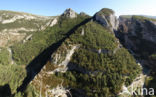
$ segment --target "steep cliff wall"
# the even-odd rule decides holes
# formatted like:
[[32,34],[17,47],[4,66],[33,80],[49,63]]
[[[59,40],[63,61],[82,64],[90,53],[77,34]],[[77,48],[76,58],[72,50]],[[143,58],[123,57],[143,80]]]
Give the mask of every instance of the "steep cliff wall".
[[119,24],[119,29],[116,35],[120,40],[123,44],[123,45],[129,49],[132,54],[138,58],[143,61],[144,65],[148,66],[152,68],[156,66],[154,63],[155,61],[155,56],[154,58],[156,51],[156,20],[154,19],[149,18],[141,16],[120,16],[119,19],[120,23]]
[[105,8],[102,9],[94,15],[94,19],[105,27],[108,28],[113,32],[115,29],[115,32],[118,28],[118,24],[119,24],[117,17],[115,16],[115,12],[113,10]]

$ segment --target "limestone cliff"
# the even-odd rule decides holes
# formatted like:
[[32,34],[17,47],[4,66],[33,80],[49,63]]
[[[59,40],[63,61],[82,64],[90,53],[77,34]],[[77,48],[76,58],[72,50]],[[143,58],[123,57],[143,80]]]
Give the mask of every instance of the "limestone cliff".
[[156,53],[156,48],[155,50],[156,44],[156,23],[155,25],[156,20],[151,18],[149,18],[142,16],[120,16],[119,19],[120,23],[119,25],[119,29],[117,33],[116,34],[117,38],[118,36],[120,40],[123,44],[125,46],[129,49],[131,53],[139,58],[144,61],[144,65],[146,65],[153,68],[155,66],[151,57],[149,57]]
[[139,37],[146,40],[156,43],[156,23],[155,25],[156,20],[148,19],[144,17],[140,16],[133,16],[130,18],[125,18],[121,16],[119,19],[120,21],[120,31],[121,29],[123,33],[127,33],[133,36]]
[[13,45],[15,43],[22,41],[26,41],[28,36],[30,35],[32,36],[34,32],[44,30],[48,27],[52,27],[53,25],[57,24],[57,17],[43,16],[35,15],[27,13],[19,12],[10,11],[0,10],[0,47],[7,47]]
[[115,17],[115,12],[113,10],[105,8],[102,9],[94,15],[94,19],[105,27],[109,28],[111,31],[117,30],[118,26],[118,20],[116,16]]
[[63,16],[71,18],[73,18],[77,17],[77,13],[75,12],[70,8],[66,9],[62,15]]
[[[0,46],[5,43],[2,35],[8,35],[10,40],[14,41],[10,39],[18,40],[18,42],[23,40],[20,45],[17,45],[17,52],[13,53],[13,55],[20,52],[15,58],[21,58],[19,63],[25,61],[27,58],[29,63],[26,67],[27,72],[27,77],[24,79],[23,84],[16,90],[23,92],[29,83],[35,88],[35,92],[38,96],[37,97],[95,97],[115,97],[119,94],[122,94],[134,85],[138,88],[139,87],[144,87],[145,79],[148,75],[149,70],[145,70],[144,65],[151,65],[148,61],[148,57],[155,58],[155,55],[150,56],[155,52],[156,41],[155,37],[156,33],[156,22],[155,20],[143,17],[129,16],[120,16],[119,21],[116,17],[114,11],[110,9],[104,8],[91,17],[83,13],[78,14],[69,8],[60,16],[56,17],[40,17],[32,15],[22,14],[18,14],[17,16],[9,17],[9,19],[5,18],[6,14],[0,15],[0,25],[4,26],[12,24],[17,23],[19,27],[12,26],[11,30],[8,28],[0,30],[0,40],[3,40],[3,42],[0,41]],[[13,48],[8,48],[9,59],[11,60],[12,64],[14,64],[14,58],[12,58],[12,51],[16,51]],[[24,26],[24,24],[20,25],[22,23],[21,18],[29,23],[31,22],[33,26]],[[40,31],[34,35],[36,29]],[[156,61],[150,61],[154,64]],[[25,31],[21,33],[21,31]]]

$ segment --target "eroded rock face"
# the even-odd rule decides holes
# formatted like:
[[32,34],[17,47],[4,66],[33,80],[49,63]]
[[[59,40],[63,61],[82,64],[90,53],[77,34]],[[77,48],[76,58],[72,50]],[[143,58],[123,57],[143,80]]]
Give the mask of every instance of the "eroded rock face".
[[[51,27],[57,24],[58,20],[58,18],[56,17],[40,16],[27,13],[20,12],[6,11],[0,11],[0,47],[6,47],[14,45],[15,43],[23,41],[24,44],[27,40],[31,40],[33,34],[34,33],[37,31],[44,30],[48,27]],[[32,35],[30,36],[28,35],[31,35],[27,33],[31,33]]]
[[134,36],[150,41],[156,43],[156,26],[154,21],[146,20],[139,20],[132,17],[133,18],[126,19],[122,17],[119,18],[120,22],[120,31],[121,29],[123,33],[126,33],[132,36]]
[[98,22],[102,24],[104,26],[110,29],[111,31],[116,30],[117,30],[119,22],[118,21],[118,20],[115,15],[114,11],[110,10],[112,9],[107,9],[105,8],[101,10],[94,15],[94,19]]
[[[11,46],[14,42],[18,42],[22,40],[23,40],[26,35],[26,33],[14,33],[11,32],[7,33],[0,33],[0,47],[2,47]],[[11,41],[11,42],[10,43],[10,41]]]
[[44,25],[42,25],[40,30],[44,30],[48,27],[52,27],[58,23],[58,18],[57,17],[51,20],[48,21],[50,22],[48,22]]
[[13,22],[23,19],[28,21],[31,20],[45,20],[49,19],[49,17],[43,16],[39,16],[26,13],[20,12],[6,11],[0,11],[0,22],[3,24],[13,23]]
[[77,17],[77,13],[75,12],[70,8],[68,9],[66,9],[62,15],[63,16],[71,18],[73,18]]
[[156,28],[155,21],[149,18],[147,18],[140,16],[132,16],[128,18],[126,17],[122,17],[122,15],[119,19],[120,22],[119,27],[118,33],[116,33],[119,38],[125,47],[129,49],[129,50],[133,52],[132,54],[137,57],[142,58],[147,61],[145,65],[152,68],[154,67],[154,64],[152,64],[152,60],[148,60],[150,59],[149,57],[156,52],[156,48],[155,50],[156,44]]
[[[133,95],[133,91],[137,91],[138,88],[141,89],[144,87],[145,79],[147,76],[143,74],[141,74],[136,78],[135,79],[131,84],[132,85],[127,86],[127,88],[124,84],[122,87],[122,91],[117,95],[120,95],[122,97],[127,97],[125,96],[130,97]],[[143,90],[142,93],[140,94],[143,94]]]
[[80,12],[79,16],[80,15],[83,16],[87,16],[89,15],[84,12]]
[[66,87],[63,87],[63,80],[59,79],[59,81],[58,79],[56,84],[55,82],[56,87],[50,88],[55,85],[54,84],[50,82],[53,82],[52,75],[53,77],[55,73],[59,72],[64,73],[68,70],[68,66],[67,66],[69,63],[76,49],[77,50],[79,47],[79,45],[73,45],[75,44],[69,45],[67,45],[63,44],[62,46],[58,48],[58,50],[54,53],[52,54],[51,59],[51,63],[50,61],[48,65],[47,63],[32,81],[31,83],[32,83],[38,91],[39,89],[41,93],[46,95],[44,96],[47,97],[69,97],[66,95],[71,93],[70,92]]
[[[51,72],[52,74],[56,72],[66,72],[68,68],[68,66],[67,66],[69,63],[73,54],[74,54],[75,50],[79,48],[79,45],[72,45],[70,46],[65,49],[63,49],[65,50],[60,53],[57,53],[53,54],[51,60],[52,64],[53,64],[57,67],[59,68],[57,68]],[[62,60],[63,55],[65,55],[63,59]],[[70,50],[68,49],[71,48]]]

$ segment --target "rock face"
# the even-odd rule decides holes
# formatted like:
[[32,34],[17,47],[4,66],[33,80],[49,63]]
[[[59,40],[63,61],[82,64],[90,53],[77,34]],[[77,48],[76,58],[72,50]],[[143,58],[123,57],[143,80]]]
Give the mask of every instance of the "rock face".
[[37,31],[44,30],[48,27],[51,27],[55,25],[56,23],[57,25],[57,17],[40,16],[27,13],[20,12],[6,11],[1,11],[0,9],[0,47],[3,47],[10,46],[17,42],[28,40],[27,37],[30,35],[26,33],[30,33],[32,34]]
[[[68,46],[72,49],[68,50],[68,48],[66,51],[59,53],[61,54],[57,53],[53,55],[52,56],[51,61],[52,59],[52,64],[53,64],[57,67],[59,68],[57,68],[50,73],[54,74],[56,72],[66,72],[68,68],[67,66],[69,63],[73,54],[74,54],[75,50],[79,48],[79,46],[78,45],[74,45],[72,46]],[[61,59],[63,58],[59,56],[63,55],[64,52],[66,52],[64,60]]]
[[42,16],[34,15],[27,13],[20,12],[6,11],[0,11],[0,22],[3,24],[7,24],[16,22],[22,19],[26,20],[27,21],[36,20],[41,21],[45,20],[44,21],[49,19],[51,17]]
[[70,90],[67,90],[63,87],[61,87],[57,86],[57,87],[53,89],[48,91],[49,92],[53,94],[50,96],[57,97],[68,97],[67,94],[69,91]]
[[80,12],[79,16],[80,15],[83,16],[87,16],[89,15],[84,12]]
[[120,16],[119,19],[120,23],[119,25],[119,29],[117,33],[116,32],[116,36],[118,36],[121,41],[122,43],[123,41],[123,45],[130,50],[132,54],[140,58],[143,58],[145,65],[151,67],[152,69],[155,65],[152,64],[152,60],[150,60],[150,56],[156,52],[155,48],[156,46],[156,26],[155,24],[156,20],[148,18],[141,16],[136,16],[126,17]]
[[66,9],[62,15],[63,16],[71,18],[73,18],[77,17],[77,13],[75,12],[70,8]]
[[[141,44],[142,39],[155,43],[156,22],[154,21],[143,21],[133,18],[126,18],[120,17],[120,25],[118,30],[118,28],[119,22],[115,15],[114,11],[105,8],[95,14],[93,18],[96,22],[91,21],[90,20],[88,24],[81,26],[83,28],[78,28],[75,32],[76,34],[71,37],[70,36],[71,40],[69,39],[64,40],[64,41],[55,52],[53,52],[49,61],[45,64],[41,70],[35,77],[31,82],[31,86],[32,84],[36,89],[40,91],[40,97],[42,93],[44,97],[68,97],[67,93],[68,94],[70,94],[70,90],[68,85],[65,85],[68,83],[63,83],[64,79],[66,80],[66,78],[60,78],[61,74],[64,74],[70,72],[72,74],[70,80],[76,78],[77,76],[72,73],[72,71],[76,72],[76,73],[81,75],[86,76],[87,80],[90,80],[93,76],[95,79],[102,80],[100,78],[107,73],[105,69],[103,70],[99,68],[97,69],[93,69],[97,67],[93,67],[92,66],[96,61],[94,62],[94,59],[96,59],[96,56],[100,64],[108,64],[106,63],[100,63],[101,59],[103,59],[107,61],[107,59],[111,59],[111,57],[117,53],[117,54],[123,49],[124,51],[123,47],[118,40],[119,39],[109,37],[110,33],[106,31],[106,34],[100,33],[98,33],[103,31],[110,29],[113,33],[118,31],[117,35],[123,34],[123,38],[124,42],[128,49],[134,48],[131,50],[140,50],[140,48],[138,48],[138,44]],[[146,76],[142,74],[140,76],[136,78],[132,84],[128,87],[123,86],[123,91],[125,92],[126,91],[134,85],[139,87],[143,87],[145,80],[144,80]],[[61,15],[72,19],[77,17],[77,13],[76,13],[71,9],[69,8]],[[43,25],[41,29],[46,29],[46,26],[51,27],[57,24],[59,18],[54,18],[49,20]],[[25,33],[31,31],[36,31],[26,28],[23,28],[19,29],[11,30],[16,32],[15,33],[11,33],[11,35],[16,35],[12,38],[16,39],[23,34],[18,34],[19,31],[23,31],[24,29]],[[108,41],[97,40],[100,39],[105,38],[108,40],[113,40],[113,42],[109,41],[110,47],[111,47],[113,43],[116,44],[116,47],[113,47],[112,50],[102,48],[105,44],[106,46]],[[87,37],[87,39],[91,38],[91,46],[90,48],[87,44],[84,46],[86,40],[85,39],[81,42],[75,40],[74,38],[82,39]],[[23,44],[27,41],[32,39],[33,33],[27,36],[24,34],[22,39],[17,39],[20,41],[23,40]],[[81,61],[84,61],[84,63],[91,60],[91,62],[93,60],[93,61],[90,65],[92,68],[86,67],[80,62]],[[94,43],[98,43],[98,41],[100,41],[99,44],[105,41],[107,42],[97,48],[92,48],[94,47]],[[14,22],[19,19],[17,17],[15,21],[13,17],[13,20],[8,22],[5,21],[6,24]],[[100,55],[108,55],[108,57],[106,60],[104,57],[97,57],[99,56]],[[108,65],[114,66],[116,60],[112,60],[115,61],[109,64]],[[85,16],[85,13],[80,13],[81,16]],[[10,57],[12,53],[10,49],[7,50],[10,52]],[[77,36],[77,33],[80,34],[81,38]],[[117,57],[121,57],[120,55],[116,57],[113,58],[117,60]],[[83,81],[82,83],[86,82],[87,83],[91,82],[89,81]],[[99,81],[96,84],[98,87],[98,83],[104,83]],[[99,22],[102,26],[98,26],[100,25],[95,23]],[[35,75],[35,72],[32,71],[32,75]],[[97,32],[95,34],[91,34],[95,32],[91,32],[93,31]],[[91,36],[91,35],[96,38],[95,39],[89,36]],[[105,76],[104,79],[108,77],[109,79],[109,76]],[[94,58],[92,60],[91,54]],[[38,68],[38,64],[37,66],[33,66],[37,68]],[[85,29],[90,29],[90,31],[89,31]],[[84,58],[83,55],[87,55]],[[81,95],[84,92],[80,92]],[[99,76],[98,75],[100,76],[96,78],[95,76]],[[93,92],[95,91],[96,94],[96,88]],[[0,45],[2,44],[0,40]],[[76,59],[82,59],[79,61],[79,60]],[[100,85],[99,85],[100,88],[102,86]],[[80,96],[83,97],[87,97],[85,96]],[[97,30],[101,28],[101,30]],[[6,31],[4,30],[4,32],[8,32]],[[115,71],[111,70],[114,72],[117,72]],[[80,97],[79,95],[76,97]],[[98,66],[99,64],[95,65]],[[128,70],[124,70],[127,71],[128,73]],[[123,92],[120,93],[123,94]],[[74,94],[73,97],[75,97]],[[95,36],[98,35],[100,36]],[[74,37],[73,39],[71,38]],[[80,58],[82,57],[83,59]],[[133,64],[128,64],[131,65]],[[132,73],[134,72],[129,72]],[[78,92],[80,91],[75,91]],[[86,96],[89,97],[91,96]]]
[[[18,42],[22,40],[23,40],[26,35],[26,33],[19,33],[15,32],[14,34],[14,32],[2,33],[0,31],[0,47],[2,47],[11,46],[14,42]],[[10,43],[10,41],[11,41],[11,42]]]
[[[52,63],[53,65],[52,67],[50,64],[46,64],[43,68],[37,75],[32,82],[32,84],[36,87],[34,88],[38,89],[42,87],[38,84],[41,83],[44,85],[40,91],[47,96],[44,97],[68,97],[67,94],[70,94],[70,91],[64,87],[63,86],[63,81],[65,80],[61,80],[61,82],[57,80],[59,84],[55,87],[51,88],[51,86],[53,83],[47,81],[51,81],[52,76],[54,76],[54,74],[59,72],[64,73],[69,69],[67,65],[68,65],[71,59],[71,58],[75,51],[76,50],[79,48],[79,45],[68,45],[68,46],[64,44],[63,45],[59,47],[57,51],[53,54],[52,53],[51,60],[51,65]],[[62,50],[60,53],[59,50],[60,50],[62,49]],[[46,79],[45,80],[45,81],[42,80]]]
[[120,22],[120,30],[122,30],[122,32],[127,33],[133,36],[139,37],[146,40],[156,43],[156,28],[155,21],[150,20],[146,20],[136,19],[138,18],[133,16],[132,18],[127,19],[123,17],[121,17],[119,18]]
[[[156,20],[149,18],[148,18],[141,16],[130,16],[126,15],[128,16],[120,16],[119,19],[119,27],[117,32],[116,35],[120,40],[120,41],[129,51],[135,58],[136,59],[139,66],[141,66],[142,72],[139,77],[135,78],[131,84],[127,87],[123,86],[122,92],[118,94],[123,97],[129,97],[126,95],[131,95],[131,91],[133,90],[137,91],[137,89],[142,88],[140,89],[144,88],[146,82],[145,82],[149,75],[150,71],[148,67],[155,68],[155,64],[151,64],[152,60],[149,60],[149,55],[150,57],[152,53],[153,55],[156,51],[155,46],[156,48],[156,27],[155,22]],[[140,92],[144,93],[143,91]]]
[[111,31],[116,30],[117,30],[119,22],[118,23],[118,19],[117,19],[113,10],[105,8],[102,9],[94,15],[94,19],[101,24],[106,27],[110,29]]
[[150,43],[154,44],[153,45],[153,47],[151,45],[150,47],[152,51],[152,47],[153,48],[156,43],[156,27],[155,22],[154,20],[146,19],[145,17],[139,16],[126,17],[120,16],[119,19],[120,22],[119,27],[119,33],[117,33],[117,37],[119,34],[119,37],[123,40],[125,45],[130,49],[131,47],[133,50],[137,50],[139,47],[143,47],[142,46],[137,45],[142,43],[146,45],[143,46],[146,46]]

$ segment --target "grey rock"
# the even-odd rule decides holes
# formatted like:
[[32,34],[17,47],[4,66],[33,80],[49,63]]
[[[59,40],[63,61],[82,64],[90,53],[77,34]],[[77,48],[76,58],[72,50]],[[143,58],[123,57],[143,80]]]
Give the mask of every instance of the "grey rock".
[[76,18],[77,17],[77,13],[75,12],[70,8],[66,9],[62,15],[63,16],[71,18]]
[[83,16],[90,16],[88,15],[84,12],[80,12],[80,14],[78,15]]
[[156,23],[155,21],[147,20],[142,21],[134,18],[133,17],[128,19],[123,17],[120,17],[119,20],[120,21],[119,28],[122,32],[126,34],[126,33],[130,36],[134,36],[139,38],[142,39],[143,39],[156,43]]
[[115,30],[115,32],[118,28],[118,24],[119,24],[117,17],[115,15],[114,11],[110,10],[112,9],[107,9],[105,8],[101,10],[94,15],[94,19],[105,27],[109,28],[112,32],[113,31]]
[[84,31],[84,27],[81,32],[81,34],[83,37],[85,32]]

